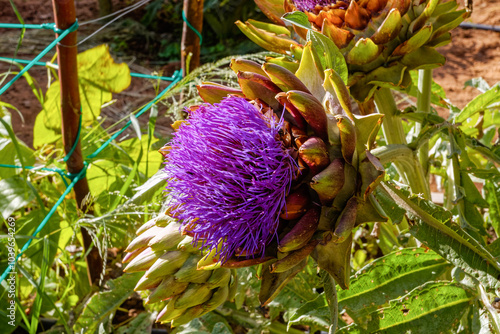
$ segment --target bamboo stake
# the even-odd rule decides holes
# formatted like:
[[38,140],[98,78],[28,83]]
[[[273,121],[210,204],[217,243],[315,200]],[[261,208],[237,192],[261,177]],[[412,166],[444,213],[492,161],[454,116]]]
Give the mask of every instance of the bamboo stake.
[[[66,154],[70,151],[78,135],[79,119],[81,111],[79,92],[77,61],[77,34],[76,31],[67,35],[57,46],[57,58],[59,66],[58,70],[60,83],[62,132],[63,143]],[[98,250],[96,247],[92,247],[92,239],[87,229],[82,226],[81,231],[85,251],[88,255],[86,257],[88,277],[91,285],[94,284],[99,285],[100,281],[100,277],[103,270],[103,262]],[[56,26],[60,29],[68,29],[76,20],[76,13],[74,0],[52,0]],[[84,177],[77,182],[73,190],[74,190],[78,208],[85,213],[92,213],[92,209],[88,204],[87,198],[90,192],[86,177]],[[71,173],[79,173],[84,167],[84,163],[82,155],[80,143],[78,142],[74,151],[66,163],[68,172]]]
[[[191,29],[185,21],[183,27],[183,31],[181,45],[181,66],[184,76],[200,65],[200,39],[196,33],[196,32]],[[183,8],[187,21],[201,34],[203,22],[203,8],[204,0],[184,0]]]

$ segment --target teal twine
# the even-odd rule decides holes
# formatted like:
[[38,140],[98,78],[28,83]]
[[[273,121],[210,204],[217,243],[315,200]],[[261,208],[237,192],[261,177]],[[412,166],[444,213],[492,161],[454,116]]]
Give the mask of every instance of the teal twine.
[[199,45],[202,45],[202,36],[200,32],[189,23],[191,22],[188,21],[184,11],[183,9],[182,14],[182,18],[183,20],[186,24],[192,31],[196,33],[200,40]]
[[44,56],[53,48],[57,45],[58,42],[64,38],[70,33],[74,31],[78,28],[78,20],[72,26],[65,30],[48,46],[36,57],[25,67],[11,80],[0,89],[0,96],[16,81],[26,72],[37,62]]
[[61,30],[56,27],[55,23],[51,23],[33,24],[20,24],[4,23],[0,23],[0,28],[6,28],[27,29],[44,29],[51,30],[58,34],[63,32],[65,30]]
[[[130,73],[131,78],[132,77],[136,77],[140,78],[153,79],[157,80],[158,79],[166,81],[173,81],[175,77],[158,76],[150,75],[139,73]],[[28,64],[32,61],[28,60],[20,59],[4,57],[0,57],[0,61],[16,62],[22,64]],[[35,65],[40,66],[47,66],[47,62],[35,62],[34,66]],[[55,62],[54,65],[58,65]]]
[[59,198],[55,204],[48,213],[32,235],[32,237],[25,243],[20,252],[16,257],[14,261],[9,263],[7,267],[3,273],[0,277],[0,282],[3,282],[7,276],[15,266],[18,260],[31,244],[34,237],[40,232],[50,219],[64,199],[69,193],[80,179],[84,177],[88,164],[84,161],[84,167],[80,172],[76,174],[71,183]]
[[[149,103],[136,114],[136,118],[140,116],[154,104],[169,90],[182,78],[181,71],[175,71],[173,75],[174,81],[166,88],[161,92]],[[114,134],[102,145],[95,151],[86,158],[88,159],[92,159],[95,157],[114,140],[122,133],[131,125],[131,121],[129,120],[124,127]]]
[[81,131],[82,121],[82,110],[80,106],[80,111],[78,128],[76,137],[72,147],[63,160],[65,162],[67,162],[73,153],[77,146],[79,141]]

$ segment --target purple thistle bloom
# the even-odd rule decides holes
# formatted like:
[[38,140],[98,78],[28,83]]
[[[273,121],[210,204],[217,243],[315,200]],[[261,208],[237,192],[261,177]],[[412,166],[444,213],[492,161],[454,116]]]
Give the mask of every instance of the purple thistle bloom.
[[297,8],[301,11],[312,11],[315,9],[316,5],[320,5],[322,7],[337,3],[336,2],[336,0],[294,0],[294,3]]
[[259,110],[243,98],[229,97],[217,105],[203,104],[197,110],[189,112],[188,122],[181,125],[170,144],[171,148],[167,157],[168,161],[165,168],[168,175],[168,183],[167,190],[170,194],[172,212],[194,237],[194,242],[199,242],[210,251],[222,244],[217,250],[223,263],[236,252],[247,254],[263,254],[265,247],[275,235],[279,220],[279,214],[285,203],[285,197],[288,193],[296,164],[279,138],[278,132],[283,124],[273,118],[269,119],[262,115]]

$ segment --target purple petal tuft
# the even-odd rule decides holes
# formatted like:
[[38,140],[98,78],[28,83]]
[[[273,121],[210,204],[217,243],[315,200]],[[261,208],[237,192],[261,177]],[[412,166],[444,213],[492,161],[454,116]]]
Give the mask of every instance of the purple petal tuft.
[[301,11],[308,11],[312,12],[315,8],[317,4],[318,5],[322,7],[337,3],[336,2],[336,0],[295,0],[294,3],[297,8]]
[[229,97],[217,105],[203,104],[197,110],[190,112],[187,123],[181,125],[170,144],[171,147],[165,169],[169,177],[167,191],[170,192],[172,212],[179,220],[194,236],[194,242],[201,242],[209,251],[216,248],[223,263],[237,251],[244,254],[263,254],[265,246],[275,237],[279,219],[279,214],[285,203],[285,197],[289,190],[295,167],[295,162],[279,138],[278,132],[283,122],[277,122],[273,119],[267,119],[251,104],[243,98]]

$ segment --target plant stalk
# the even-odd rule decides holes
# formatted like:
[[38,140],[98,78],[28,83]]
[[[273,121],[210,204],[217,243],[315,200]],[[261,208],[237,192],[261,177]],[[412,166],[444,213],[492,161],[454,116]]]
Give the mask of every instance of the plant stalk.
[[[417,107],[417,111],[420,112],[430,113],[431,96],[432,78],[432,69],[423,69],[419,70],[418,81]],[[419,162],[423,169],[426,178],[428,177],[428,173],[429,169],[428,162],[429,145],[427,141],[426,143],[421,146],[418,151]],[[422,129],[422,125],[417,122],[416,125],[417,133],[420,133]]]
[[[61,128],[65,153],[68,154],[72,149],[75,142],[78,141],[74,150],[69,158],[66,162],[68,172],[74,174],[78,173],[84,168],[84,163],[79,140],[79,128],[81,109],[78,78],[77,49],[77,34],[76,31],[67,35],[57,46],[57,58],[59,66],[58,70],[61,90]],[[88,277],[91,284],[99,285],[101,273],[103,272],[103,262],[98,250],[96,247],[92,247],[92,238],[89,233],[85,228],[81,228],[81,232],[84,246],[88,253],[86,257]],[[74,1],[60,0],[53,0],[54,13],[56,26],[60,29],[66,29],[73,25],[76,20],[76,11]],[[84,213],[92,213],[92,208],[87,205],[87,198],[90,192],[86,177],[82,177],[75,185],[73,189],[75,193],[77,207]]]
[[326,299],[328,303],[330,310],[330,325],[329,329],[328,334],[335,334],[338,324],[339,311],[338,308],[338,300],[336,287],[336,283],[332,276],[327,272],[321,269],[321,276],[323,281],[323,285]]
[[[375,102],[378,112],[384,115],[382,124],[382,128],[387,145],[400,144],[406,144],[406,139],[402,123],[398,116],[399,111],[397,107],[390,89],[386,88],[380,88],[374,95]],[[430,198],[430,192],[428,183],[423,174],[419,161],[414,156],[412,160],[411,166],[403,164],[397,160],[393,162],[395,167],[403,181],[410,186],[413,193],[422,193],[425,199]]]

